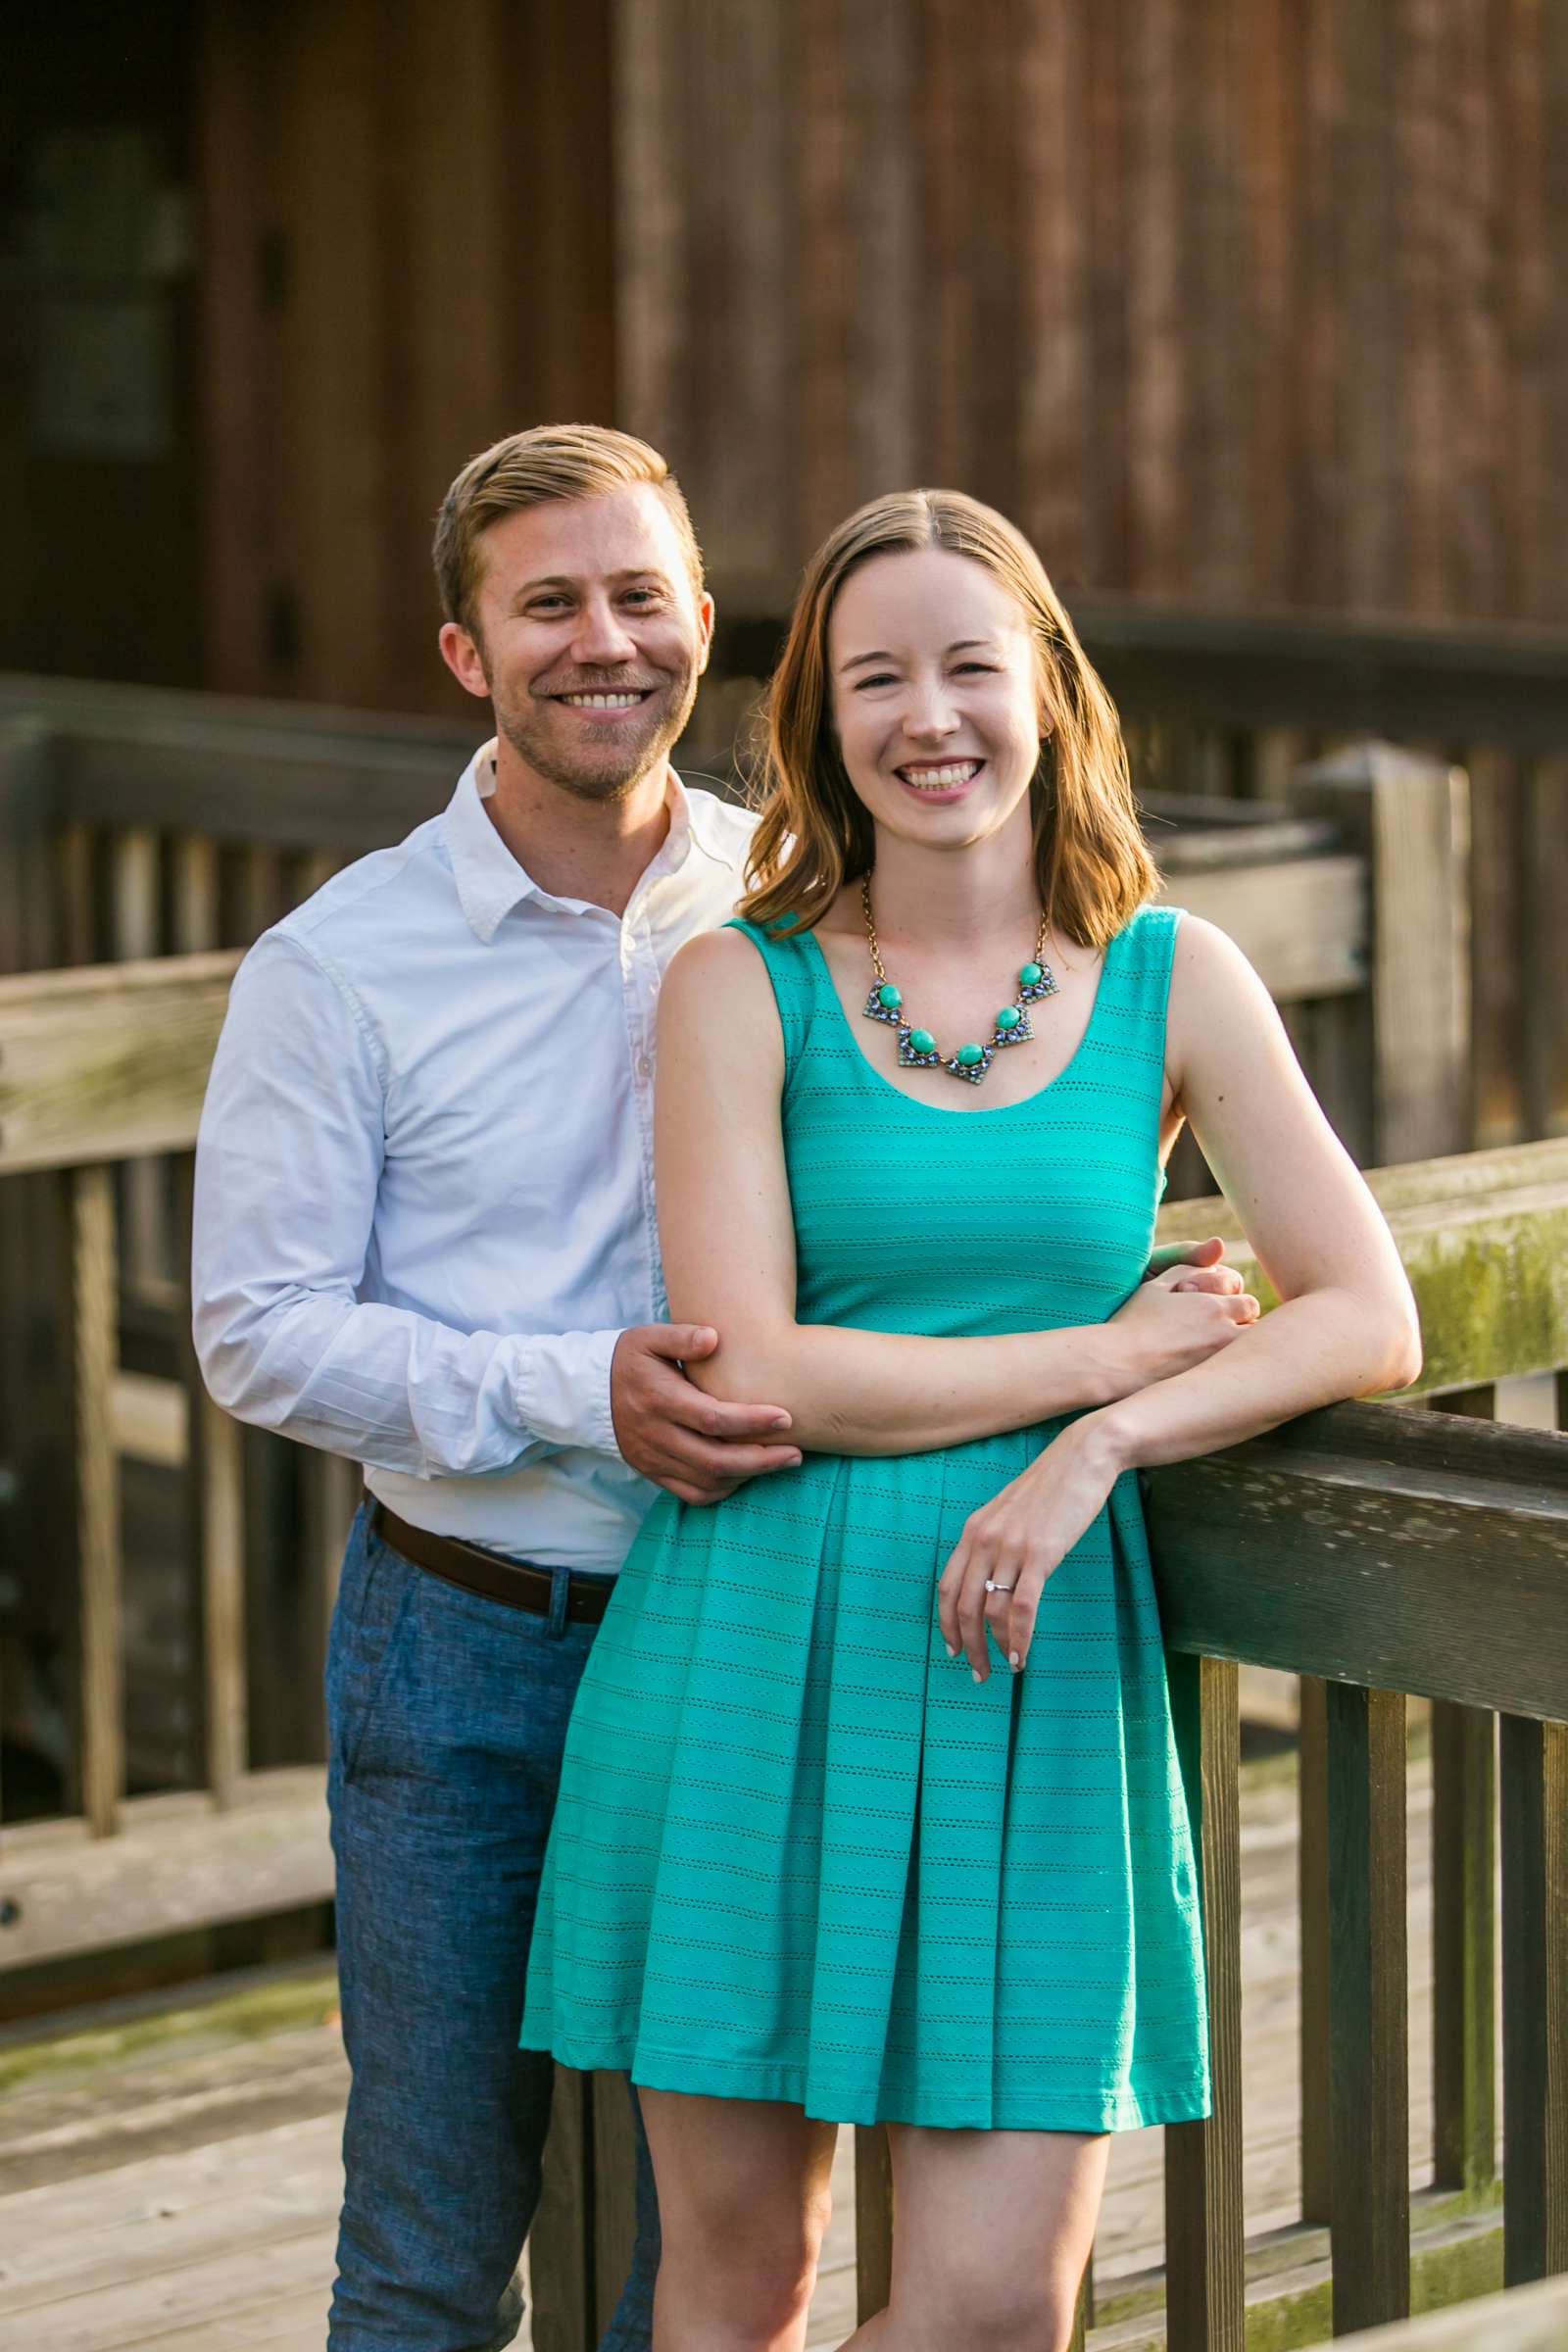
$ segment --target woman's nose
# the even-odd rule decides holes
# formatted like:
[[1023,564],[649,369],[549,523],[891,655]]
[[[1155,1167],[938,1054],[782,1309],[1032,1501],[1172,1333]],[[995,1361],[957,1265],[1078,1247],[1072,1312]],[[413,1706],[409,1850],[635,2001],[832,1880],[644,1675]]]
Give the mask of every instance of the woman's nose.
[[915,692],[905,713],[905,729],[910,736],[925,740],[938,740],[952,733],[958,721],[950,698],[940,689],[932,688]]

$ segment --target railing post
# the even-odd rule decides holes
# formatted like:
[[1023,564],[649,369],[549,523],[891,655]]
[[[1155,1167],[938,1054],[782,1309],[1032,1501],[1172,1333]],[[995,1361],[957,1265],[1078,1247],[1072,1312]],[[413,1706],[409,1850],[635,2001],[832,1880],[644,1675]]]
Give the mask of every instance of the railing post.
[[557,2066],[540,2201],[529,2241],[533,2352],[595,2352],[612,2314],[629,2268],[635,2235],[635,2179],[633,2124],[625,2081],[617,2075],[587,2075]]
[[1509,2286],[1568,2269],[1568,1723],[1500,1717],[1501,1838],[1503,1891],[1504,2194],[1504,2281]]
[[[1495,1718],[1489,1712],[1439,1699],[1432,1702],[1432,1851],[1434,2185],[1473,2193],[1495,2180],[1495,1815],[1496,1809]],[[1434,1399],[1435,1408],[1478,1420],[1495,1417],[1495,1389],[1488,1384]]]
[[1371,898],[1372,968],[1368,976],[1374,1165],[1386,1165],[1465,1150],[1472,1132],[1470,974],[1469,787],[1464,770],[1370,740],[1298,771],[1292,788],[1292,805],[1303,812],[1334,817],[1366,860]]
[[[186,1544],[195,1660],[195,1702],[199,1710],[204,1782],[220,1809],[231,1805],[249,1761],[242,1428],[211,1398],[201,1376],[190,1328],[190,1299],[185,1289],[177,1356],[187,1400]],[[175,1161],[176,1234],[184,1269],[189,1267],[195,1157],[185,1152]]]
[[857,2320],[862,2325],[886,2307],[891,2294],[893,2201],[891,2159],[885,2127],[856,2128],[855,2156]]
[[1405,1703],[1402,1694],[1333,1682],[1327,1690],[1333,2133],[1332,2234],[1334,2333],[1340,2335],[1409,2316],[1409,2241],[1405,1796]]
[[80,1702],[82,1811],[94,1836],[114,1834],[124,1782],[122,1554],[118,1465],[113,1433],[113,1385],[118,1356],[119,1305],[113,1170],[105,1164],[73,1168],[65,1177],[70,1207],[71,1303],[74,1351],[74,1423],[77,1479],[78,1592],[80,1619]]
[[1170,2352],[1243,2352],[1245,2329],[1241,1979],[1238,1667],[1227,1661],[1176,1652],[1168,1659],[1177,1723],[1190,1725],[1195,1698],[1200,1728],[1200,1856],[1212,2104],[1208,2119],[1165,2128],[1166,2329]]
[[1298,1753],[1298,1842],[1300,2132],[1301,2219],[1324,2226],[1332,2222],[1333,2135],[1331,2076],[1327,1701],[1325,1683],[1318,1677],[1299,1678]]

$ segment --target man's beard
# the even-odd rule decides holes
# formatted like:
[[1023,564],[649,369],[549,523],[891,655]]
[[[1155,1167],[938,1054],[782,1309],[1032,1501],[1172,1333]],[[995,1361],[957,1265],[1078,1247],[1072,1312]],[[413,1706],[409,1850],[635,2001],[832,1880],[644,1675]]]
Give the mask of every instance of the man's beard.
[[[626,798],[649,774],[661,766],[687,724],[696,697],[699,676],[694,662],[673,684],[662,719],[651,733],[633,732],[622,722],[608,727],[596,743],[587,731],[573,758],[565,754],[550,703],[531,696],[516,705],[491,692],[498,729],[530,771],[582,800],[602,803]],[[617,685],[612,681],[598,687],[586,686],[568,691],[614,693]]]

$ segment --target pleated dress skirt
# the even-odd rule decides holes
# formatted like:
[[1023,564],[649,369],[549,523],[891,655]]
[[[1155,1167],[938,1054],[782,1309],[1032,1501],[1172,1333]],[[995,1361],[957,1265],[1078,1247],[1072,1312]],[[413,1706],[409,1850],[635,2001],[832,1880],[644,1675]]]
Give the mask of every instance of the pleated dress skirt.
[[[1190,1729],[1174,1720],[1136,1478],[1119,1479],[1106,1507],[1047,1584],[1027,1667],[974,1684],[966,1658],[949,1659],[936,1616],[936,1583],[971,1513],[1027,1467],[1062,1423],[935,1451],[874,1458],[815,1455],[707,1509],[658,1498],[621,1573],[576,1698],[532,1943],[521,2041],[581,2069],[620,2069],[651,2088],[791,2103],[831,2122],[1099,2132],[1205,2115],[1209,2093]],[[975,1337],[1103,1321],[1137,1285],[1153,1243],[1165,1004],[1177,913],[1151,907],[1110,943],[1088,1033],[1062,1076],[1025,1102],[963,1114],[908,1099],[876,1072],[851,1032],[815,943],[749,932],[771,973],[786,1046],[784,1131],[797,1227],[801,1320],[906,1333]]]

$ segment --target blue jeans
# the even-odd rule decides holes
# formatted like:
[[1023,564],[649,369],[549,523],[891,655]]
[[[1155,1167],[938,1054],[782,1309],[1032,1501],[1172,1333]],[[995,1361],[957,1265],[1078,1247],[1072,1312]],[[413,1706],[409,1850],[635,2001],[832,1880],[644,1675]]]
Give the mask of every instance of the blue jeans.
[[[353,2076],[344,2137],[346,2181],[328,2352],[497,2352],[515,2336],[523,2308],[516,2265],[537,2203],[554,2062],[517,2046],[527,1953],[567,1719],[595,1629],[565,1622],[565,1572],[560,1573],[550,1619],[449,1587],[372,1537],[363,1508],[350,1535],[328,1650],[329,1800],[337,1870],[337,1924],[343,2032]],[[648,2352],[660,2237],[652,2176],[638,2121],[638,2245],[603,2352]]]

